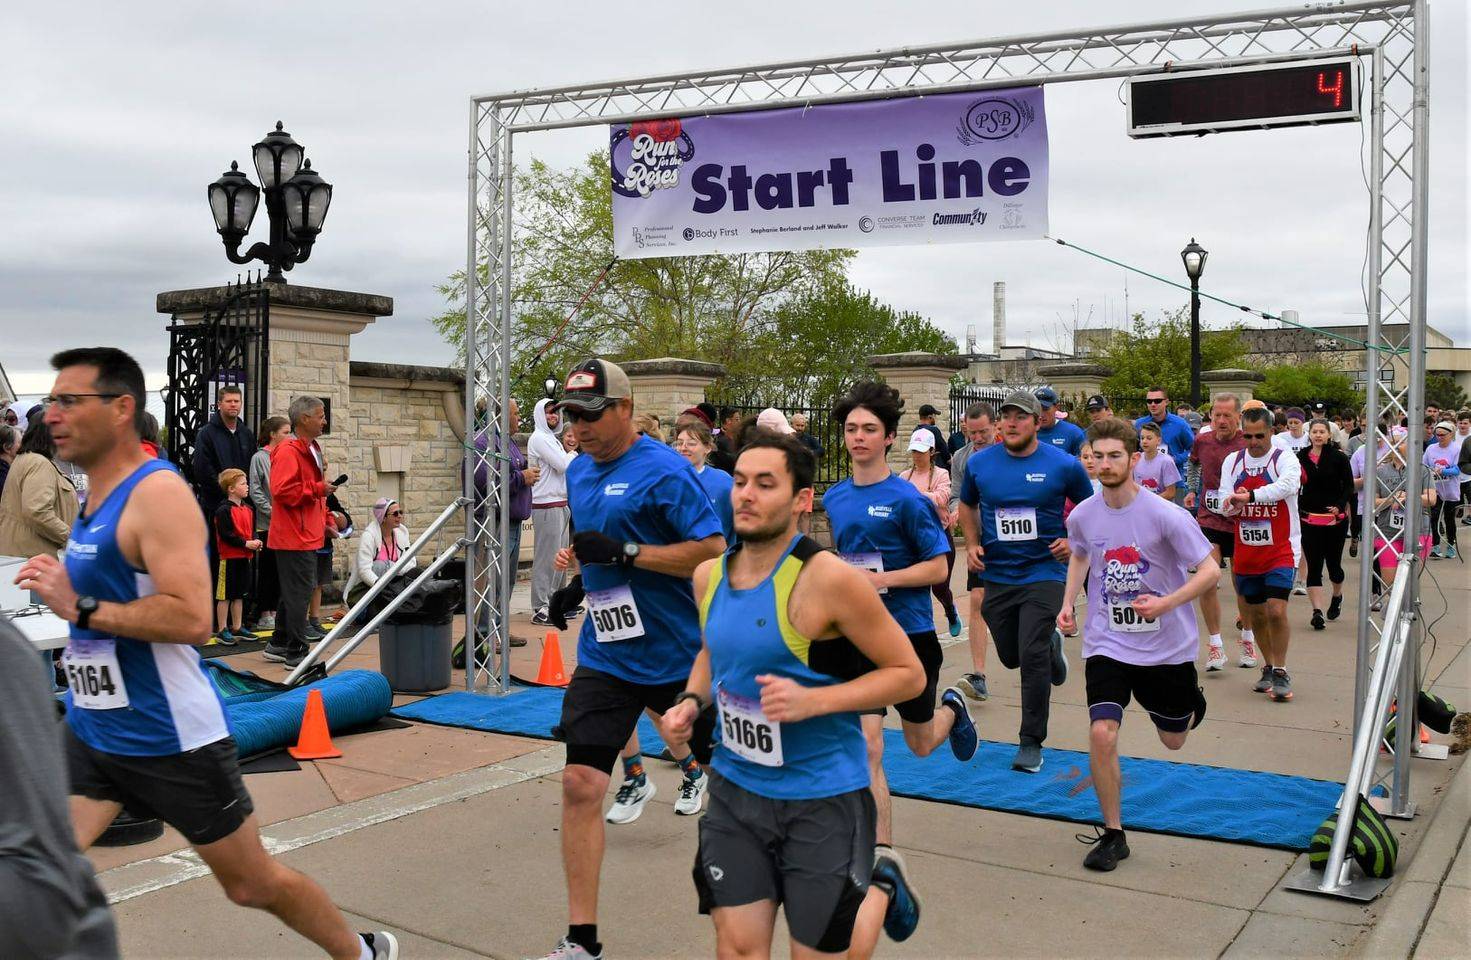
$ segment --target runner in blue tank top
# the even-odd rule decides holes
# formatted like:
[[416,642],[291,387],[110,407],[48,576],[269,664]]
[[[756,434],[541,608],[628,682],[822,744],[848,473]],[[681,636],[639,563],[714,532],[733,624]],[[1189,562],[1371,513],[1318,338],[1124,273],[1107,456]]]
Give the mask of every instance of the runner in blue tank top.
[[391,933],[355,934],[320,885],[266,855],[243,781],[224,709],[193,648],[210,638],[212,594],[203,517],[187,485],[169,464],[143,453],[136,425],[144,403],[144,378],[136,362],[120,350],[101,347],[64,351],[51,359],[58,374],[44,414],[61,457],[88,473],[89,497],[68,541],[65,563],[50,555],[34,556],[22,564],[16,583],[37,593],[55,613],[73,624],[63,660],[68,681],[66,749],[71,783],[71,817],[79,848],[88,849],[125,805],[132,814],[164,820],[187,838],[236,903],[266,909],[338,960],[397,958],[398,943]]
[[672,743],[690,740],[697,720],[713,701],[718,711],[718,744],[712,762],[709,810],[699,823],[700,840],[694,875],[702,912],[713,915],[719,955],[769,955],[777,905],[784,904],[793,957],[846,952],[854,935],[854,922],[871,883],[894,889],[898,879],[892,862],[874,863],[874,802],[869,788],[867,750],[857,711],[910,699],[924,687],[924,673],[913,648],[864,575],[796,532],[799,517],[811,509],[815,460],[795,438],[757,431],[737,458],[733,482],[734,524],[741,543],[724,557],[701,564],[694,574],[694,592],[700,603],[703,644],[681,696],[664,715],[664,734]]

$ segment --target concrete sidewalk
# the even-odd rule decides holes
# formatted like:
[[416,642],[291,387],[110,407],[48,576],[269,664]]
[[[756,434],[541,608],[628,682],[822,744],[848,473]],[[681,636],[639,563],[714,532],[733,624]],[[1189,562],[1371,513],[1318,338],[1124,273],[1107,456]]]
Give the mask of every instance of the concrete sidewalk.
[[[1080,825],[902,798],[894,800],[895,835],[924,900],[924,919],[914,939],[880,946],[883,956],[925,958],[999,956],[1347,956],[1370,948],[1385,956],[1471,954],[1466,923],[1471,860],[1463,842],[1471,805],[1454,801],[1436,818],[1462,756],[1446,762],[1414,760],[1411,785],[1419,816],[1390,824],[1401,839],[1400,875],[1386,897],[1366,906],[1283,891],[1282,881],[1305,866],[1306,858],[1282,850],[1131,832],[1132,857],[1109,875],[1084,871]],[[361,928],[400,930],[406,957],[536,957],[546,952],[566,928],[559,852],[561,747],[541,741],[416,725],[342,739],[343,759],[248,778],[270,849],[321,881]],[[1234,668],[1203,676],[1209,716],[1180,753],[1165,751],[1137,707],[1128,711],[1120,741],[1125,754],[1340,780],[1348,766],[1354,647],[1350,613],[1321,632],[1310,631],[1305,598],[1292,598],[1294,702],[1279,706],[1249,691],[1258,671]],[[314,951],[270,917],[233,907],[178,840],[166,837],[143,847],[93,852],[115,904],[127,957],[310,957]],[[696,822],[671,812],[678,778],[673,766],[650,765],[659,793],[638,823],[609,828],[599,928],[609,957],[693,957],[713,954],[711,924],[697,914],[690,877]],[[1426,653],[1426,684],[1463,709],[1471,705],[1471,654],[1467,653],[1471,576],[1457,563],[1431,564],[1446,598],[1427,582],[1423,607],[1438,639]],[[1054,695],[1049,746],[1086,750],[1088,725],[1077,639],[1073,639],[1073,675]],[[991,701],[972,708],[985,739],[1014,742],[1019,718],[1018,677],[993,663]],[[971,669],[965,642],[948,646],[943,681]],[[533,676],[540,645],[535,641],[513,657],[515,673]],[[274,678],[281,669],[244,655],[231,661]],[[377,665],[371,641],[350,659],[353,666]],[[514,632],[536,638],[522,611]],[[565,655],[576,653],[570,633],[562,639]],[[1229,587],[1222,586],[1223,607],[1233,609]]]

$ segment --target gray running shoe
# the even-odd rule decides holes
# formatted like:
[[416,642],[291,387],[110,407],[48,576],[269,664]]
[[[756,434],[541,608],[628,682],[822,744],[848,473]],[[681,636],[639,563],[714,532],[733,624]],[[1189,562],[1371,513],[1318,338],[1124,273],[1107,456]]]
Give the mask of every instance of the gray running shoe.
[[1068,674],[1068,662],[1065,651],[1064,639],[1060,631],[1054,629],[1052,636],[1052,659],[1051,680],[1052,686],[1061,686],[1066,682]]
[[1022,740],[1012,763],[1012,770],[1030,773],[1036,773],[1041,769],[1043,762],[1040,743],[1029,738]]
[[1269,664],[1262,668],[1261,676],[1253,687],[1253,692],[1264,693],[1268,692],[1273,686],[1273,669]]
[[976,673],[967,673],[960,678],[956,685],[968,698],[982,703],[988,699],[989,694],[985,675]]
[[1290,678],[1284,669],[1276,668],[1273,672],[1270,689],[1268,695],[1272,701],[1281,703],[1290,701],[1294,696],[1291,689]]
[[583,947],[564,937],[549,954],[545,955],[541,960],[602,960],[604,953],[593,954]]

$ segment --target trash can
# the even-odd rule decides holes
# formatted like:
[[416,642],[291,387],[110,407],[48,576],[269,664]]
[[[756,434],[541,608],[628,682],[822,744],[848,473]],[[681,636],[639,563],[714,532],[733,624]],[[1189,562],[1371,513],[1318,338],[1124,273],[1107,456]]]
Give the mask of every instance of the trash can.
[[447,688],[451,682],[452,620],[439,623],[401,622],[382,624],[379,629],[380,670],[394,691],[409,692],[428,692]]

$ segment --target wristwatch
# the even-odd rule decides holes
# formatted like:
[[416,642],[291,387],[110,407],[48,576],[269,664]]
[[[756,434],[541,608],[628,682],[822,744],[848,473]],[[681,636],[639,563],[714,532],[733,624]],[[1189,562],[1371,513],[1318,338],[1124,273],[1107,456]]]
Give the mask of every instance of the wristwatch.
[[620,562],[620,566],[633,566],[640,553],[640,544],[630,541],[623,544]]
[[76,624],[77,628],[84,630],[89,629],[88,625],[91,615],[97,611],[100,602],[93,596],[82,596],[77,599],[76,604],[78,614]]

